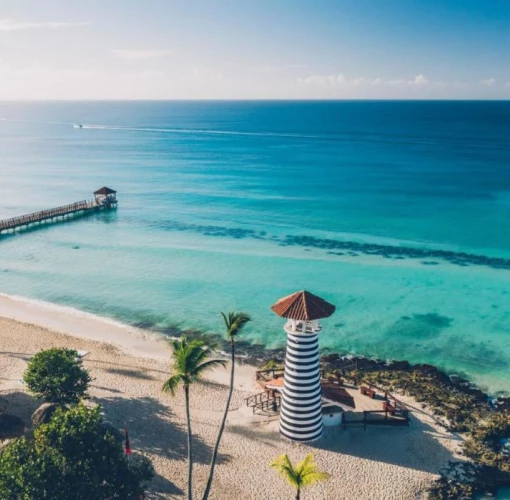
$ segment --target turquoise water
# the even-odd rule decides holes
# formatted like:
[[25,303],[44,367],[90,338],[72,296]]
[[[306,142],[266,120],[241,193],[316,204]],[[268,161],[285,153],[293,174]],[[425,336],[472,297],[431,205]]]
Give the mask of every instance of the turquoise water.
[[455,373],[465,373],[490,391],[508,390],[510,359],[510,230],[510,102],[248,102],[86,103],[0,103],[0,219],[91,197],[93,191],[105,184],[119,190],[119,210],[0,239],[0,291],[75,307],[130,323],[170,329],[178,327],[220,331],[219,310],[244,309],[255,318],[246,337],[270,347],[284,345],[283,322],[268,309],[277,298],[305,287],[337,305],[337,313],[325,322],[320,344],[331,350],[436,364]]

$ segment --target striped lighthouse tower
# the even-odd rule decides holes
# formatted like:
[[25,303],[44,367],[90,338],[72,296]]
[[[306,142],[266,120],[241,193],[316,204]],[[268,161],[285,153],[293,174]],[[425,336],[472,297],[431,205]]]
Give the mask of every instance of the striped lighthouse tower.
[[323,426],[318,340],[318,335],[322,328],[318,320],[331,316],[335,310],[335,306],[307,291],[300,291],[279,300],[271,309],[278,315],[287,319],[284,329],[287,335],[287,344],[285,362],[284,381],[282,393],[280,417],[280,433],[290,440],[303,442],[316,440],[322,436]]

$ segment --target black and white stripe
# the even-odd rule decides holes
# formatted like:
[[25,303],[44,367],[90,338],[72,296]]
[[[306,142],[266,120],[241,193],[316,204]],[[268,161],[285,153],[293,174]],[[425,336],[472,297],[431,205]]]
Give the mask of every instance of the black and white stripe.
[[319,358],[318,343],[318,332],[314,334],[306,333],[291,333],[287,331],[287,346],[285,364],[284,386],[282,392],[282,400],[280,414],[280,433],[285,437],[293,441],[311,441],[321,437],[323,428]]

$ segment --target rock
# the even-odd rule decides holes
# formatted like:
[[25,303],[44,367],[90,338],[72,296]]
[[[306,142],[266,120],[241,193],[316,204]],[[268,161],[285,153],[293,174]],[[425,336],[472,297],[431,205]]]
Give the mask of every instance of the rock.
[[399,370],[405,370],[409,369],[410,365],[411,364],[407,361],[403,360],[399,361],[394,361],[392,365],[392,369]]
[[25,424],[22,419],[13,415],[6,414],[2,414],[0,417],[0,440],[17,438],[23,436],[25,429]]
[[334,353],[333,354],[329,354],[324,356],[324,361],[327,362],[332,362],[338,359],[339,359],[339,355]]
[[58,407],[58,405],[51,403],[45,403],[38,407],[32,415],[31,420],[34,427],[44,424],[49,422],[53,414]]

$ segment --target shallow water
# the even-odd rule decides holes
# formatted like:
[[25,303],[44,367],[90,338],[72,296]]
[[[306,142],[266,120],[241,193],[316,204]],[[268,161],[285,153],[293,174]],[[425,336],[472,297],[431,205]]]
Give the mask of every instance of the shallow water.
[[336,304],[338,312],[325,322],[320,345],[331,350],[437,364],[456,373],[464,372],[492,391],[508,389],[510,360],[510,316],[508,296],[510,277],[510,103],[446,102],[228,103],[211,102],[131,103],[0,103],[0,219],[91,197],[90,192],[105,184],[119,190],[119,210],[0,239],[0,291],[72,306],[134,324],[220,331],[219,310],[244,309],[255,317],[246,336],[268,346],[284,345],[283,322],[268,309],[277,298],[305,287]]

